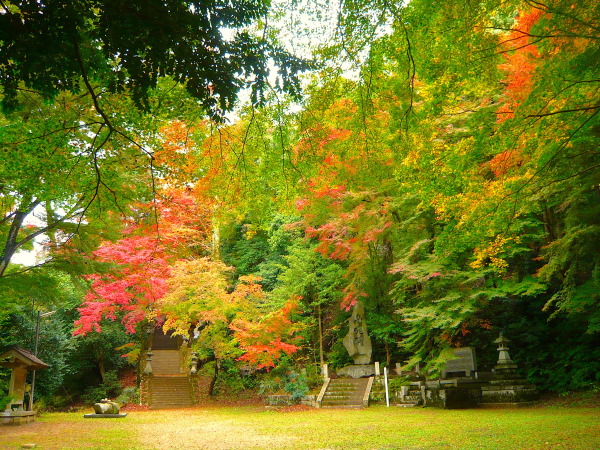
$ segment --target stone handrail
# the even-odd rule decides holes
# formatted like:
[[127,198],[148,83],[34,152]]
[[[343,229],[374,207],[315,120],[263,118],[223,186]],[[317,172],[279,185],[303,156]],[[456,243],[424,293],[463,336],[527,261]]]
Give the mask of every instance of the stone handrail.
[[329,378],[325,378],[324,383],[319,394],[318,395],[316,401],[316,407],[319,408],[321,407],[322,400],[324,396],[330,382],[330,378],[328,377]]
[[369,378],[365,391],[363,399],[363,405],[364,407],[368,407],[369,403],[369,398],[372,387],[374,380],[374,376],[370,377]]

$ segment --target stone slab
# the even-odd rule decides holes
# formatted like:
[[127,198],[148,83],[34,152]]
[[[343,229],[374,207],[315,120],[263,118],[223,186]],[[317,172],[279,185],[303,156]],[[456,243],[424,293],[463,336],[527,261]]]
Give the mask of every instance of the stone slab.
[[93,414],[86,414],[85,413],[84,418],[122,418],[127,416],[127,413],[113,414],[95,414],[91,413]]
[[464,347],[453,349],[453,351],[455,358],[447,361],[442,372],[442,377],[445,378],[457,373],[463,373],[467,376],[473,376],[475,371],[477,370],[477,365],[475,351],[472,347]]

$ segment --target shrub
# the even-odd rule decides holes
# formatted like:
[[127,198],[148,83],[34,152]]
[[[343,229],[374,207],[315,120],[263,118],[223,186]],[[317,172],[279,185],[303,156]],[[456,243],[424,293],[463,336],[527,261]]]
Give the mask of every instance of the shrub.
[[297,371],[296,368],[293,368],[290,361],[284,360],[268,374],[264,376],[259,385],[259,394],[266,395],[280,392],[284,392],[290,394],[293,401],[298,401],[309,392],[309,383],[314,381],[312,375],[309,380],[306,374]]
[[0,411],[4,411],[5,410],[7,405],[12,401],[13,397],[12,395],[8,395],[8,394],[1,397],[0,398]]
[[126,404],[139,404],[140,398],[139,389],[135,386],[130,386],[123,388],[123,389],[120,395],[116,397],[115,402],[122,406]]
[[106,372],[104,381],[98,386],[87,388],[82,398],[86,403],[95,403],[105,398],[114,398],[121,394],[122,390],[121,384],[119,383],[117,371],[110,371]]

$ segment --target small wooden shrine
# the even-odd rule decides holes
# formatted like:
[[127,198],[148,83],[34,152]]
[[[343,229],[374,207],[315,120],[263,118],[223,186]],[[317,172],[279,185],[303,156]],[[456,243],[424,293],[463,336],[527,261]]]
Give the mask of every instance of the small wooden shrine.
[[43,362],[27,350],[18,346],[15,346],[0,355],[0,367],[11,368],[11,375],[8,395],[13,398],[7,405],[5,411],[0,412],[0,424],[18,424],[31,422],[35,419],[36,411],[26,410],[24,406],[24,400],[26,389],[26,384],[27,372],[31,370],[37,370],[47,368],[47,364]]

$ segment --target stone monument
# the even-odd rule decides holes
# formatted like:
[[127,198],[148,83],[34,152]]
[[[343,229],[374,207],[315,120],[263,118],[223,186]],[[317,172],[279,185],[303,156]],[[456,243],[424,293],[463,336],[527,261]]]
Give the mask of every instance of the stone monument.
[[499,358],[496,365],[493,371],[497,378],[506,378],[511,379],[515,378],[517,366],[511,358],[508,352],[509,348],[508,347],[509,340],[504,337],[502,333],[500,333],[499,337],[493,342],[498,345]]
[[337,371],[338,376],[357,378],[374,375],[375,373],[375,367],[371,364],[372,346],[370,337],[368,336],[364,308],[361,302],[356,302],[353,308],[352,315],[349,321],[349,331],[343,340],[343,344],[354,361],[354,365],[347,366]]
[[118,404],[106,398],[99,402],[94,404],[94,409],[96,414],[119,414],[120,408]]
[[454,358],[447,361],[442,371],[442,378],[444,379],[460,377],[474,377],[477,370],[477,366],[475,350],[470,347],[464,347],[460,348],[456,348],[452,349]]
[[343,343],[349,354],[353,359],[355,364],[367,364],[371,363],[372,346],[370,338],[368,335],[367,330],[364,308],[361,302],[356,302],[353,308],[352,316],[349,321],[349,333],[343,338]]

